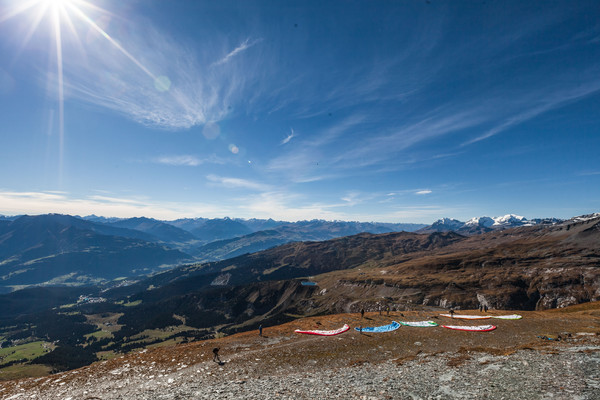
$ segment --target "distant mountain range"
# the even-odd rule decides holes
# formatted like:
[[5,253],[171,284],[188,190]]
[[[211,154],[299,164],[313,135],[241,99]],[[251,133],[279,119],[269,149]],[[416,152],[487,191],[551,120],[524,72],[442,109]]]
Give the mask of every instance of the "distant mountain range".
[[49,215],[0,217],[0,293],[35,285],[70,285],[97,284],[120,277],[125,278],[155,272],[159,268],[188,262],[220,260],[262,250],[294,241],[319,241],[363,232],[380,233],[401,230],[415,230],[424,226],[417,224],[400,224],[368,223],[314,220],[291,223],[282,221],[250,219],[187,219],[172,221],[163,221],[147,218],[134,218],[124,219],[99,217],[94,215],[84,218],[57,214]]
[[424,224],[377,223],[375,222],[367,223],[351,221],[330,221],[318,220],[291,222],[268,219],[237,219],[225,218],[209,219],[203,218],[162,221],[146,218],[115,219],[90,216],[83,219],[102,223],[111,226],[137,230],[152,236],[149,240],[162,243],[194,256],[199,261],[221,260],[239,255],[263,250],[286,243],[298,241],[321,241],[365,232],[370,233],[381,233],[401,231],[412,232],[424,227]]
[[472,218],[465,222],[454,219],[447,218],[439,219],[431,225],[417,230],[418,233],[425,233],[453,231],[465,235],[470,235],[479,234],[496,230],[501,230],[523,226],[546,225],[551,225],[563,222],[563,220],[555,218],[535,219],[528,220],[524,217],[513,214],[496,217],[489,217],[485,216]]
[[263,250],[291,242],[310,241],[321,241],[363,233],[370,233],[375,234],[393,232],[412,232],[424,226],[419,224],[368,223],[336,221],[311,220],[313,221],[302,221],[277,225],[272,224],[270,229],[258,231],[242,236],[213,242],[188,251],[202,261],[222,260],[244,254]]
[[134,218],[126,219],[110,222],[106,222],[105,225],[139,231],[146,233],[152,236],[152,241],[161,241],[172,245],[197,241],[198,238],[192,234],[192,233],[167,223],[153,219],[141,217],[142,218]]
[[418,224],[371,223],[315,220],[292,222],[256,219],[233,219],[229,218],[209,219],[204,218],[163,221],[147,218],[132,218],[124,219],[100,217],[93,215],[81,218],[67,215],[49,214],[34,216],[0,217],[0,293],[35,285],[80,285],[106,282],[116,278],[126,278],[154,273],[161,268],[186,263],[224,260],[294,242],[317,242],[364,233],[377,234],[402,231],[428,234],[438,232],[454,232],[464,236],[469,236],[516,227],[558,224],[563,221],[554,218],[529,220],[511,213],[501,217],[477,217],[464,222],[447,218],[441,219],[429,226]]

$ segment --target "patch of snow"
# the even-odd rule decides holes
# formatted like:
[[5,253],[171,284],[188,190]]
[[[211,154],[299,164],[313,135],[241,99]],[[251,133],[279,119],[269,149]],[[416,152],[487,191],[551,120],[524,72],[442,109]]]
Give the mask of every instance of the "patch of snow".
[[211,282],[211,286],[223,286],[227,285],[232,275],[230,273],[226,273],[218,276]]

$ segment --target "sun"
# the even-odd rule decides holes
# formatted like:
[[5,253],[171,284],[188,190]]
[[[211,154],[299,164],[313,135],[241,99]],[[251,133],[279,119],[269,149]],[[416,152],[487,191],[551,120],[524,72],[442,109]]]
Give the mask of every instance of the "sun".
[[62,175],[64,140],[64,83],[63,64],[69,60],[63,60],[63,37],[66,32],[79,43],[79,35],[74,22],[77,21],[88,28],[97,32],[130,60],[147,75],[156,82],[158,78],[94,21],[91,14],[111,14],[108,11],[86,0],[0,0],[0,24],[10,19],[24,16],[29,18],[30,22],[27,31],[22,40],[23,49],[40,26],[41,21],[45,20],[50,27],[50,35],[54,44],[56,64],[56,84],[58,105],[59,143],[59,182]]

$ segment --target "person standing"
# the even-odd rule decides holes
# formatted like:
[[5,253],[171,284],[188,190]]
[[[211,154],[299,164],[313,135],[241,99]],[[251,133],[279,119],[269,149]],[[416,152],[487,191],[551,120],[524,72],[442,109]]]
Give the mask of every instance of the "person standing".
[[259,336],[262,337],[262,332],[263,328],[262,325],[263,324],[259,325]]
[[213,360],[215,362],[219,362],[217,363],[221,364],[221,361],[219,357],[219,352],[220,348],[217,347],[213,349],[213,355],[214,353]]
[[365,311],[363,307],[360,312],[361,314],[361,319],[365,317],[364,316]]

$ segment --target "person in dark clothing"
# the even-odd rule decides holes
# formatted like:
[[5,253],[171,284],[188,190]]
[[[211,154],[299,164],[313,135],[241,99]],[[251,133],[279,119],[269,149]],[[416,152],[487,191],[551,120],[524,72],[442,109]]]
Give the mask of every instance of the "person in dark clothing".
[[449,312],[452,318],[454,317],[454,310],[452,307]]
[[365,312],[364,307],[363,310],[362,308],[360,312],[361,314],[361,318],[364,318],[364,314]]
[[259,336],[263,337],[262,336],[262,329],[263,331],[262,325],[259,325]]
[[213,355],[214,353],[213,360],[214,362],[218,362],[220,365],[221,361],[219,357],[219,353],[220,347],[219,349],[218,347],[213,349]]

